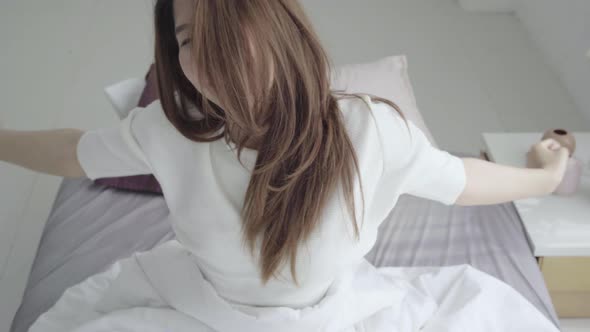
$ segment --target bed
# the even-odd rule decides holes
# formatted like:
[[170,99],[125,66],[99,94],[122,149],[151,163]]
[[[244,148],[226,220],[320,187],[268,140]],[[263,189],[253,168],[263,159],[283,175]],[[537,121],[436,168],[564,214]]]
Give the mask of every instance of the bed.
[[[169,214],[164,198],[160,195],[120,190],[99,185],[86,178],[64,178],[61,184],[41,239],[22,302],[12,324],[11,332],[25,332],[39,315],[51,307],[66,289],[105,269],[116,260],[129,256],[134,252],[147,250],[174,237],[170,226],[167,221]],[[540,271],[517,213],[512,203],[483,206],[447,206],[437,202],[408,195],[401,195],[397,204],[380,227],[378,242],[366,256],[375,266],[441,266],[467,263],[505,282],[518,291],[559,327],[559,322]],[[473,155],[451,152],[458,156],[464,157]]]

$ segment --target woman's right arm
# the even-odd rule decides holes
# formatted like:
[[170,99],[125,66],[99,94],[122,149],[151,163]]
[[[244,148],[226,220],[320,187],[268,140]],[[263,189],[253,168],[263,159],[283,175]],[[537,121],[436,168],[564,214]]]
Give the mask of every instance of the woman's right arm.
[[455,204],[463,206],[497,204],[531,197],[547,195],[554,191],[558,184],[557,177],[553,172],[541,168],[537,169],[533,168],[521,168],[498,164],[475,158],[462,158],[465,167],[466,177],[466,185],[464,190],[457,200]]
[[[465,167],[466,179],[466,185],[462,193],[458,198],[455,204],[460,205],[483,205],[503,203],[515,200],[551,194],[561,182],[564,175],[568,157],[568,150],[555,141],[548,139],[534,145],[527,155],[527,168],[522,168],[498,164],[475,158],[462,158]],[[538,168],[528,168],[530,165]]]

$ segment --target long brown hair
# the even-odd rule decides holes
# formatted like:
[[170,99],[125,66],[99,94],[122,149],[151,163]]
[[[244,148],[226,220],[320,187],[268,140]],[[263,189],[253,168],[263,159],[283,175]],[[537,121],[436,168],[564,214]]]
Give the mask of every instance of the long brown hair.
[[[197,90],[184,75],[178,59],[179,49],[175,34],[173,0],[158,0],[155,9],[156,40],[155,55],[160,99],[167,118],[186,138],[198,142],[210,142],[223,138],[229,143],[233,137],[246,137],[236,142],[239,158],[247,138],[258,138],[260,142],[256,163],[250,180],[242,210],[243,228],[243,239],[253,255],[257,238],[262,235],[260,251],[262,279],[265,284],[274,275],[285,258],[290,257],[292,279],[298,284],[295,269],[298,244],[306,240],[319,221],[321,211],[341,180],[357,241],[359,237],[353,193],[354,170],[358,175],[364,212],[364,196],[357,158],[338,107],[336,95],[343,97],[360,97],[359,95],[342,93],[330,90],[331,64],[301,5],[295,0],[196,0],[192,25],[192,57],[199,82],[205,82],[223,104],[223,109],[208,99],[205,92]],[[191,115],[188,108],[191,104],[197,107],[205,117],[198,119]],[[389,100],[372,96],[374,100],[387,103],[405,118],[398,106]]]

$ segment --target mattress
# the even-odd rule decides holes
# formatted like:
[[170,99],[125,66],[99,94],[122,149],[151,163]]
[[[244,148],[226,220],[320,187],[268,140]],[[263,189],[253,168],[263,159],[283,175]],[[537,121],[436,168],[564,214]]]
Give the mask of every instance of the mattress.
[[[22,301],[13,321],[11,332],[25,332],[38,317],[55,303],[66,289],[105,269],[115,261],[129,256],[135,252],[148,250],[175,237],[168,222],[169,212],[163,196],[113,189],[97,184],[86,178],[64,178],[61,184],[41,239]],[[437,202],[408,195],[401,195],[395,207],[380,227],[377,243],[367,255],[367,259],[377,266],[443,266],[467,263],[505,282],[518,291],[559,327],[558,320],[536,260],[532,253],[523,227],[512,203],[481,206],[447,206]],[[461,153],[453,153],[460,156],[469,156]]]

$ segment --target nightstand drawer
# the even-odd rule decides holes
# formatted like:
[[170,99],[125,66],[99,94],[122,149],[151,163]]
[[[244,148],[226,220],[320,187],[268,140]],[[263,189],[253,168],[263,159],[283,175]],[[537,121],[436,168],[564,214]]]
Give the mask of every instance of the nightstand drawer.
[[590,277],[590,257],[541,257],[539,262],[546,284],[559,317],[590,317]]

